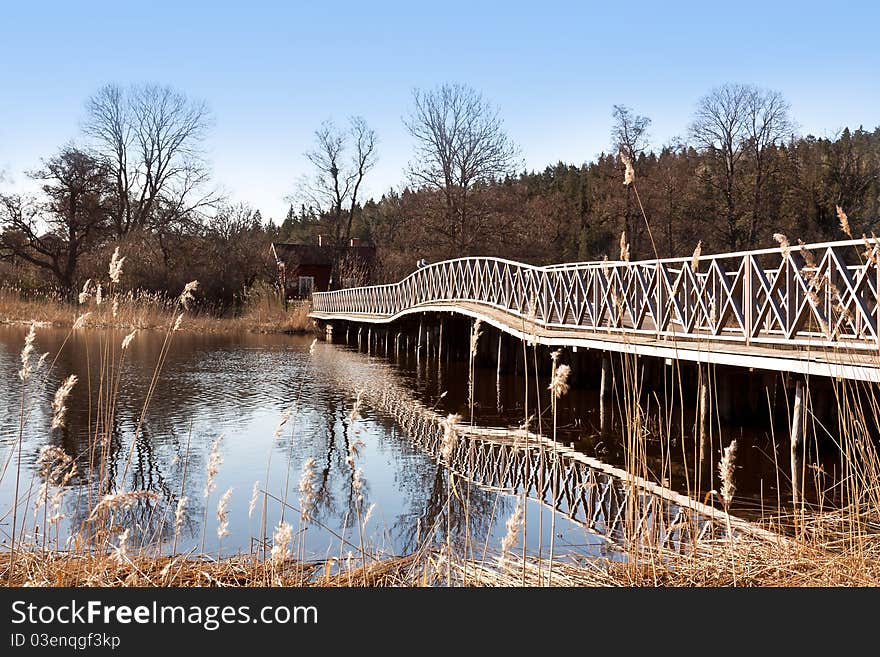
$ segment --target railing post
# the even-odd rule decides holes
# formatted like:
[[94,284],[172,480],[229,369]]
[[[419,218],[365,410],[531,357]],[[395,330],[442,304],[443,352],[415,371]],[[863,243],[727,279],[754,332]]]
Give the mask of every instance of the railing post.
[[656,289],[655,293],[656,303],[654,318],[658,341],[660,337],[663,313],[663,306],[661,278],[662,263],[658,260],[655,266],[655,283]]
[[549,310],[549,292],[548,277],[546,271],[542,271],[541,278],[541,292],[543,300],[543,323],[546,328],[550,317]]
[[[878,350],[880,350],[880,264],[875,264],[876,272],[876,285],[875,300],[875,314],[876,318],[875,325],[875,336]],[[875,259],[878,253],[875,249],[874,253]]]
[[752,282],[753,266],[753,255],[749,254],[744,257],[744,269],[743,292],[744,302],[743,306],[745,329],[745,339],[746,345],[750,345],[752,335],[754,303]]

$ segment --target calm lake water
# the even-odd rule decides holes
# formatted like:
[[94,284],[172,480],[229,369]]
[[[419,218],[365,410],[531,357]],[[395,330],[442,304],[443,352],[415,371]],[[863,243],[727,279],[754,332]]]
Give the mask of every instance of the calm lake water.
[[[130,521],[144,541],[161,532],[167,551],[173,531],[173,511],[181,494],[188,498],[186,519],[178,541],[178,551],[207,552],[228,554],[251,551],[261,533],[262,496],[252,515],[248,508],[255,482],[289,508],[270,498],[266,509],[268,533],[282,517],[298,528],[299,484],[305,461],[315,459],[316,507],[304,539],[306,558],[324,558],[357,550],[353,472],[346,459],[350,442],[359,439],[364,445],[355,461],[364,481],[363,511],[372,508],[364,537],[370,548],[396,554],[411,552],[429,536],[443,542],[448,530],[456,541],[469,531],[476,544],[498,550],[517,497],[494,488],[459,484],[455,495],[450,495],[448,471],[433,454],[415,444],[392,415],[378,410],[365,398],[356,421],[349,418],[359,391],[403,390],[439,412],[467,412],[467,364],[454,365],[448,372],[431,371],[411,357],[395,363],[341,346],[318,343],[310,356],[311,337],[281,335],[176,333],[139,431],[136,431],[164,338],[159,332],[140,331],[121,361],[109,467],[113,491],[150,490],[159,494],[160,504],[132,509]],[[35,464],[41,446],[57,445],[76,458],[80,473],[66,489],[60,526],[61,540],[86,520],[89,494],[95,494],[95,481],[87,481],[89,437],[97,400],[101,346],[110,343],[118,358],[124,331],[79,331],[62,346],[68,331],[51,328],[37,328],[36,353],[60,354],[53,368],[39,371],[25,387],[17,376],[27,326],[1,326],[0,339],[0,467],[8,464],[0,482],[0,535],[8,545],[17,465],[13,451],[25,407],[19,491],[19,522],[26,513],[29,534],[35,526],[33,502],[40,483]],[[556,551],[621,556],[602,535],[560,517],[556,524]],[[517,413],[516,388],[505,393],[507,411],[499,411],[493,371],[479,388],[476,410],[481,423],[498,424]],[[61,381],[72,373],[80,378],[69,399],[66,426],[51,431],[51,400]],[[549,538],[549,511],[533,499],[527,506],[528,548],[536,551],[542,529],[544,551]],[[213,441],[222,434],[221,459],[215,490],[205,499],[206,466]],[[217,500],[230,488],[229,535],[217,541]],[[278,431],[280,419],[292,409],[290,420]],[[467,499],[469,512],[464,515],[460,499]]]

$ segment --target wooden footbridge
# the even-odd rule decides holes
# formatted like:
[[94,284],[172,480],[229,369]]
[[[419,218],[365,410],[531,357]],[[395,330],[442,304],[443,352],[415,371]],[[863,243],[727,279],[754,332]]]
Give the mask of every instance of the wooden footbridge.
[[638,261],[601,261],[539,267],[491,257],[460,258],[423,266],[398,283],[313,293],[311,317],[332,326],[332,322],[389,323],[413,313],[456,313],[476,318],[516,337],[543,345],[580,347],[664,358],[873,382],[880,381],[880,320],[878,255],[880,244],[877,240],[851,240],[696,257]]

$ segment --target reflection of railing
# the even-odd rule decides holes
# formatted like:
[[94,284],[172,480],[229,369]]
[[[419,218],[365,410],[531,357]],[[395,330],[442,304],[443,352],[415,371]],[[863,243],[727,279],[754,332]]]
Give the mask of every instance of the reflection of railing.
[[393,317],[411,308],[434,303],[475,303],[488,306],[548,328],[579,329],[603,333],[683,338],[781,346],[809,345],[877,350],[878,346],[878,244],[855,240],[704,256],[694,263],[689,257],[635,262],[609,261],[537,267],[496,258],[480,257],[444,261],[421,268],[398,283],[313,294],[313,314],[320,317],[347,316]]
[[[478,485],[504,490],[512,494],[525,490],[528,496],[542,501],[573,520],[620,547],[632,545],[649,545],[679,552],[693,549],[701,541],[726,536],[727,518],[723,512],[697,502],[687,497],[531,433],[460,426],[456,429],[460,437],[447,464],[451,471]],[[365,393],[380,409],[395,418],[413,442],[439,460],[444,431],[442,418],[416,401],[401,394],[390,385]],[[730,517],[733,532],[773,540],[779,537],[742,520]]]

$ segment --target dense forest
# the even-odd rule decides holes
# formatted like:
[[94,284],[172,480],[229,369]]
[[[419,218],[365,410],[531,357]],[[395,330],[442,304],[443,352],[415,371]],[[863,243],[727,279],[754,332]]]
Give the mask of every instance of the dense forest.
[[[201,303],[218,312],[235,309],[257,284],[271,285],[276,275],[268,244],[278,240],[316,242],[318,233],[343,246],[353,236],[376,244],[381,282],[395,280],[412,271],[418,258],[434,261],[465,255],[493,255],[539,264],[617,257],[621,233],[626,233],[631,259],[690,255],[700,240],[703,253],[772,246],[774,232],[807,242],[844,238],[836,207],[846,211],[854,237],[872,233],[880,216],[880,129],[845,128],[830,139],[798,134],[788,105],[778,92],[728,83],[698,100],[686,137],[665,145],[650,144],[650,119],[620,105],[609,109],[611,151],[588,163],[553,163],[541,171],[524,171],[514,137],[506,134],[499,110],[468,86],[449,84],[428,92],[416,91],[406,124],[414,143],[413,163],[401,174],[403,184],[375,199],[363,199],[361,189],[378,155],[379,140],[363,119],[355,116],[344,127],[328,122],[316,129],[314,149],[305,154],[315,175],[295,186],[288,215],[279,223],[263,221],[259,211],[245,203],[232,204],[213,189],[203,151],[210,124],[207,106],[164,86],[106,86],[88,100],[82,146],[65,145],[28,175],[41,183],[41,193],[32,197],[0,189],[0,281],[6,285],[73,296],[82,283],[102,271],[117,245],[127,256],[124,286],[131,290],[176,291],[194,277],[201,282]],[[635,181],[625,186],[623,161],[631,161]]]

